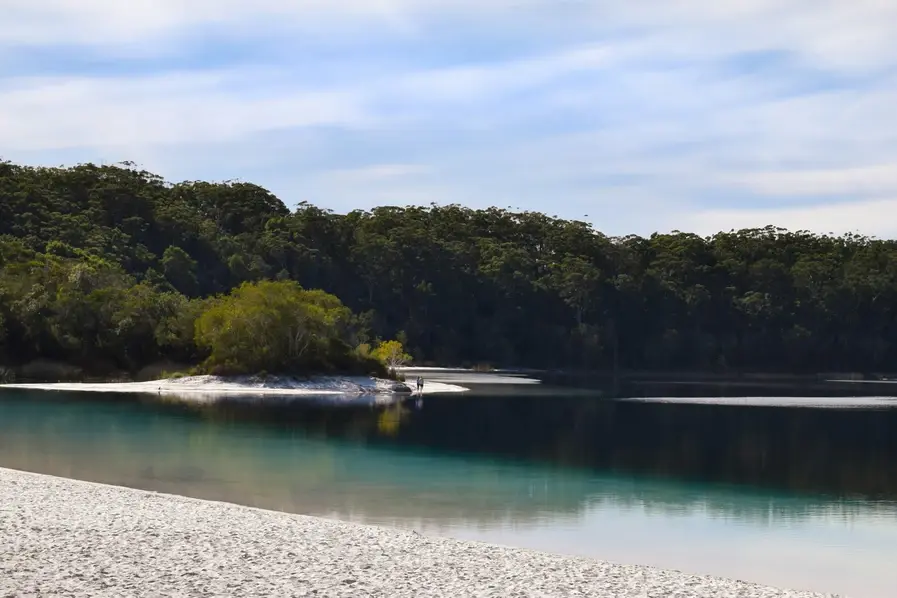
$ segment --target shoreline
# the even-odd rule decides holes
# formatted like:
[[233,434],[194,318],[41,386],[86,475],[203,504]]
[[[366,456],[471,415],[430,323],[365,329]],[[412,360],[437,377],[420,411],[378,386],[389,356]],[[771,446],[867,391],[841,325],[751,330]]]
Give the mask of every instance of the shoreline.
[[384,396],[388,397],[467,392],[468,388],[451,384],[427,381],[422,393],[414,393],[409,384],[391,380],[362,376],[320,376],[307,379],[283,376],[270,376],[263,378],[248,376],[222,377],[206,375],[164,379],[139,382],[45,382],[0,384],[0,389],[109,393],[132,393],[149,394],[193,400],[242,395],[296,397]]
[[[459,366],[412,365],[395,367],[395,371],[403,374],[431,376],[447,375],[484,375],[515,378],[522,377],[519,383],[555,383],[562,380],[561,387],[572,381],[597,383],[601,386],[621,383],[639,386],[754,387],[766,388],[779,387],[820,388],[882,386],[897,384],[897,374],[842,372],[784,373],[780,372],[746,371],[719,372],[713,371],[621,370],[616,373],[603,369],[594,370],[521,368],[467,368]],[[0,387],[39,388],[53,386],[60,387],[99,387],[113,384],[134,387],[141,384],[149,385],[174,379],[159,376],[160,368],[155,368],[156,376],[111,375],[105,376],[65,376],[65,369],[71,367],[64,363],[49,362],[43,363],[44,373],[31,376],[22,372],[22,368],[0,366],[0,381],[4,372],[12,374],[8,382],[0,382]],[[321,374],[308,378],[313,379],[355,381],[365,378],[402,385],[402,382],[346,374]],[[331,394],[330,384],[324,384],[318,394]],[[268,376],[268,378],[299,379],[292,376]],[[208,378],[214,376],[200,375],[180,378]],[[231,376],[235,378],[249,379],[257,376]],[[438,392],[458,392],[458,390],[442,389]],[[262,385],[251,385],[254,391]],[[354,389],[345,390],[350,394]]]
[[734,596],[746,598],[832,598],[836,595],[787,590],[740,581],[677,572],[429,536],[401,530],[252,508],[0,468],[0,535],[15,539],[0,546],[0,595],[136,596],[149,595],[207,596],[212,595],[270,596],[275,595],[366,596],[398,598],[417,596],[586,596],[628,598],[672,596],[691,598]]

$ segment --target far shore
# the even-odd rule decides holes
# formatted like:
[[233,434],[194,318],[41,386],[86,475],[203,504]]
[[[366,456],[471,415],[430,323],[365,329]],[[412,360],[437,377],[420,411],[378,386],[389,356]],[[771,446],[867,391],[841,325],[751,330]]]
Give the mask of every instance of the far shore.
[[649,383],[759,383],[867,382],[897,382],[897,372],[862,372],[844,371],[822,372],[794,372],[686,370],[632,370],[622,369],[616,372],[607,368],[591,369],[561,368],[552,369],[517,367],[457,367],[426,365],[395,368],[399,372],[470,373],[484,373],[532,375],[551,377],[555,376],[576,379],[610,380],[616,377],[622,380]]
[[417,392],[408,384],[392,380],[361,376],[316,376],[305,378],[282,376],[234,376],[230,377],[214,376],[187,376],[139,382],[42,382],[2,384],[0,388],[31,390],[82,392],[129,393],[155,394],[200,399],[220,396],[249,395],[302,396],[352,396],[367,395],[386,396],[466,392],[468,388],[456,385],[430,381],[425,383],[423,391]]
[[[216,380],[216,393],[307,394],[376,394],[412,392],[415,384],[363,376],[334,374],[302,377],[284,376],[243,376],[225,377],[203,376],[171,376],[170,372],[184,372],[190,369],[189,365],[166,362],[151,365],[132,373],[120,372],[103,375],[92,375],[70,364],[41,359],[21,366],[0,366],[0,387],[101,392],[212,392],[212,387],[203,388],[210,378]],[[426,379],[425,393],[459,392],[469,389],[459,386],[434,382],[429,378],[460,374],[489,375],[501,378],[524,377],[521,383],[530,382],[587,388],[615,387],[619,384],[649,387],[675,386],[749,388],[811,389],[818,391],[866,387],[871,388],[897,384],[897,373],[837,372],[798,373],[730,371],[622,370],[615,373],[611,370],[507,368],[495,368],[484,365],[472,367],[446,366],[428,363],[394,368],[396,373],[411,378],[421,375]],[[200,384],[191,384],[190,380],[207,380]]]

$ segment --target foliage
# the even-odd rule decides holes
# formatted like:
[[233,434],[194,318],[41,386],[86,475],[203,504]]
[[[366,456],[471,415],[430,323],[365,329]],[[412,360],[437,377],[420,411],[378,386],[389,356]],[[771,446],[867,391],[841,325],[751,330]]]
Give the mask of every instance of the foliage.
[[284,372],[332,368],[334,361],[354,355],[348,342],[351,313],[337,298],[319,290],[306,290],[293,281],[263,281],[258,283],[244,283],[229,294],[214,299],[196,320],[195,329],[196,345],[210,353],[204,366],[213,371],[232,373],[255,373],[262,370]]
[[382,341],[378,345],[371,353],[373,357],[382,363],[388,368],[392,370],[405,365],[411,361],[412,357],[404,351],[402,343],[396,340]]
[[[420,363],[585,368],[800,371],[887,370],[897,363],[897,242],[850,235],[835,237],[768,227],[701,237],[688,232],[609,238],[585,223],[499,209],[471,210],[456,205],[400,208],[387,206],[339,215],[303,202],[292,211],[266,190],[248,183],[168,182],[130,165],[34,168],[0,162],[0,359],[8,366],[43,357],[87,367],[130,370],[158,360],[268,369],[357,366],[366,354],[358,348],[377,338],[396,338]],[[259,344],[261,353],[251,358],[241,351]],[[224,349],[226,337],[242,349]],[[236,328],[214,330],[226,321]],[[283,324],[279,341],[271,335]],[[194,339],[198,319],[203,333]]]

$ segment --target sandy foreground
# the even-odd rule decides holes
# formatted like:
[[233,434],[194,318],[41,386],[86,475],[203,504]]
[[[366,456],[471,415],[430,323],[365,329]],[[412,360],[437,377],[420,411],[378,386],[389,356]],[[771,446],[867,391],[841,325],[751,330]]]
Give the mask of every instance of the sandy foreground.
[[707,597],[822,597],[817,593],[787,591],[735,581],[658,570],[424,536],[410,532],[269,511],[15,471],[0,468],[0,597],[49,596],[90,597],[162,596],[336,596],[411,597],[430,596],[666,598]]

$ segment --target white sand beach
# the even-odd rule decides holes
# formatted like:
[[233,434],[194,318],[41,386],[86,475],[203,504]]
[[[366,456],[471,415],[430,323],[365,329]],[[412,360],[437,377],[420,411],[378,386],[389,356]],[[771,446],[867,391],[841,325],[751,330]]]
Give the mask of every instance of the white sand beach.
[[823,598],[823,594],[785,590],[736,581],[661,570],[425,536],[416,533],[309,517],[0,469],[0,578],[0,597],[61,596],[92,598],[143,596],[291,596],[403,598],[420,597],[561,597],[590,596],[598,598]]
[[[141,382],[111,383],[39,383],[3,384],[0,388],[79,392],[147,393],[198,399],[230,395],[279,395],[283,396],[334,395],[390,395],[410,392],[413,382],[409,382],[407,386],[394,381],[362,376],[324,376],[305,379],[280,376],[271,376],[264,378],[246,376],[236,377],[202,376],[190,376]],[[426,380],[422,394],[435,394],[465,392],[468,388],[457,385]]]
[[715,397],[633,397],[620,400],[632,402],[720,405],[750,407],[765,407],[824,408],[840,409],[853,408],[867,409],[872,408],[892,408],[897,407],[897,397],[891,396],[811,397],[765,396],[752,396],[740,397],[719,396]]

